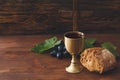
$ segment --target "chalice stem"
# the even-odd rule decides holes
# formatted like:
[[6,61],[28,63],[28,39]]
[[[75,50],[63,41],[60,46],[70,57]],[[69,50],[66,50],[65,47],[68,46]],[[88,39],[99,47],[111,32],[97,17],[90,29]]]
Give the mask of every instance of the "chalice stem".
[[79,73],[82,69],[82,68],[79,64],[76,57],[76,54],[72,54],[72,58],[70,66],[66,68],[66,71],[70,73]]
[[77,64],[78,63],[76,58],[76,54],[73,54],[72,57],[71,63],[73,64]]

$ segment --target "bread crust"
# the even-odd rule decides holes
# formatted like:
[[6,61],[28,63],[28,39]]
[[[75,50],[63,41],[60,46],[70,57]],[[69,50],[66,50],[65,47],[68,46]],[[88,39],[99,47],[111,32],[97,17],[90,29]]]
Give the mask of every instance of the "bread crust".
[[81,64],[85,67],[90,71],[96,71],[100,73],[100,74],[106,71],[113,69],[115,67],[116,61],[115,57],[109,50],[99,47],[93,47],[95,48],[90,48],[86,49],[81,53],[81,57],[80,60]]

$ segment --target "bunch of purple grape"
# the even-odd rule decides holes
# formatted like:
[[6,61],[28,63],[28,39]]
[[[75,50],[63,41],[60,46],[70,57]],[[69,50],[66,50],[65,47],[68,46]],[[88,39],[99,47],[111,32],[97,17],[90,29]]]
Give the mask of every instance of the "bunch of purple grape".
[[66,58],[70,58],[71,56],[67,51],[66,49],[63,41],[61,41],[61,43],[53,48],[53,49],[50,53],[50,55],[59,59]]

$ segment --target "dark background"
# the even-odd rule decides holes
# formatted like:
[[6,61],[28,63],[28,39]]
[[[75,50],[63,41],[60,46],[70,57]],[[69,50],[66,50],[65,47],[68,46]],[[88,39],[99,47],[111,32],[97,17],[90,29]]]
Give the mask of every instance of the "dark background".
[[[39,34],[62,34],[68,31],[72,30],[72,0],[0,0],[0,35],[25,35],[30,34],[28,35]],[[79,31],[81,31],[85,33],[120,33],[120,0],[78,0],[79,18]]]

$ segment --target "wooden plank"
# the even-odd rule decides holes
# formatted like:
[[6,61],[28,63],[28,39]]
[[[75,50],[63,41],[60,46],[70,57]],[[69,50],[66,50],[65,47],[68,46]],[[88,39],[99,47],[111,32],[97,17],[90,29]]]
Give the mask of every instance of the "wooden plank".
[[[72,30],[72,0],[0,0],[0,35],[26,34],[45,34],[64,33],[67,31]],[[113,32],[118,33],[120,32],[120,9],[120,1],[118,0],[90,0],[92,1],[86,0],[78,0],[79,17],[79,30],[83,31],[87,33],[101,33],[100,31],[104,32],[105,33],[109,33]]]

